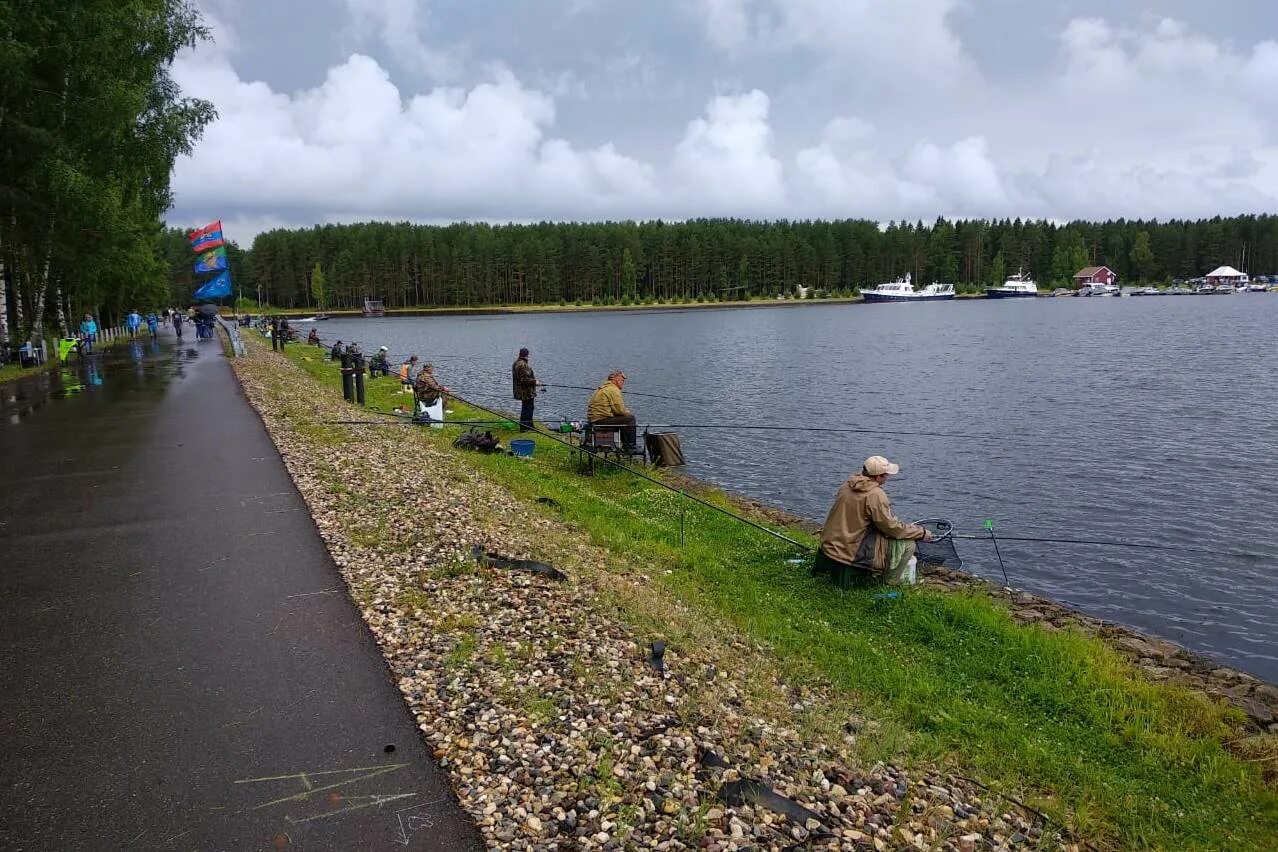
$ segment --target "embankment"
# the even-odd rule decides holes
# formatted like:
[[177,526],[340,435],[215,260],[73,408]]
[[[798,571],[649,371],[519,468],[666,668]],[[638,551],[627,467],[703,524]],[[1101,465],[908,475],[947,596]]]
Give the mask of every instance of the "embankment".
[[[250,357],[235,362],[237,371],[282,453],[426,737],[451,773],[459,798],[494,845],[516,847],[786,848],[803,841],[815,848],[937,848],[1054,847],[1271,848],[1278,839],[1274,742],[1240,712],[1176,684],[1153,682],[1104,642],[1074,626],[1053,630],[1020,623],[1002,602],[981,590],[908,589],[899,599],[834,590],[792,563],[793,548],[621,471],[580,477],[569,453],[543,435],[532,460],[464,453],[450,446],[458,430],[411,427],[340,402],[335,368],[315,349],[275,355],[250,334]],[[468,555],[473,545],[511,557],[541,559],[568,574],[566,582],[479,565]],[[371,381],[369,403],[384,410],[409,401],[393,379]],[[653,639],[666,643],[660,667],[650,658]],[[457,403],[458,418],[487,417]],[[760,784],[781,798],[759,803]]]

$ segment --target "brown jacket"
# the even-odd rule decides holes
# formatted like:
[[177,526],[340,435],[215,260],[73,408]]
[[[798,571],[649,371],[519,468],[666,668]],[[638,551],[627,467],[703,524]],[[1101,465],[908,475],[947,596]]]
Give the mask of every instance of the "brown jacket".
[[434,377],[431,371],[424,369],[419,372],[414,383],[414,389],[415,397],[428,405],[433,405],[443,393],[444,388]]
[[589,401],[587,411],[587,421],[592,422],[615,416],[624,416],[631,413],[625,406],[621,390],[609,380],[595,390]]
[[821,533],[821,548],[830,559],[881,574],[886,564],[887,539],[922,539],[926,533],[922,527],[903,522],[894,515],[888,495],[873,479],[859,473],[850,478],[840,487]]
[[534,372],[526,359],[518,358],[512,366],[513,388],[514,399],[523,401],[535,399],[537,383]]

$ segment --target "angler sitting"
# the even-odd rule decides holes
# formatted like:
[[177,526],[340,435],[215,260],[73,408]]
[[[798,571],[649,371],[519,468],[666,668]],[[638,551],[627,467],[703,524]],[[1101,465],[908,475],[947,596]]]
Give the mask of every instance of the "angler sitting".
[[369,369],[370,377],[385,376],[389,376],[388,349],[386,346],[381,346],[377,352],[370,360]]
[[894,515],[890,500],[883,487],[889,476],[899,473],[899,466],[880,456],[872,456],[865,461],[862,471],[848,479],[840,488],[823,527],[813,569],[814,573],[829,573],[843,588],[883,582],[894,584],[909,583],[917,540],[931,540],[931,535],[924,527],[903,522]]
[[307,345],[311,345],[317,347],[321,346],[320,338],[316,329],[312,328],[308,334]]
[[330,351],[330,360],[335,361],[340,361],[343,353],[343,345],[341,340],[337,340]]
[[615,369],[608,377],[607,381],[594,391],[589,401],[587,411],[587,421],[591,427],[604,426],[621,426],[622,447],[626,453],[636,453],[636,417],[625,405],[622,393],[626,379],[625,373]]

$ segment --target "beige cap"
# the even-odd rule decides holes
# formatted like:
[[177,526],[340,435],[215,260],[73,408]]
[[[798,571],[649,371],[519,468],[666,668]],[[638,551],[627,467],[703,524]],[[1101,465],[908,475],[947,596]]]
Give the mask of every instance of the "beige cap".
[[864,469],[867,475],[871,476],[875,476],[883,474],[895,475],[899,473],[900,467],[881,456],[871,456],[864,462]]

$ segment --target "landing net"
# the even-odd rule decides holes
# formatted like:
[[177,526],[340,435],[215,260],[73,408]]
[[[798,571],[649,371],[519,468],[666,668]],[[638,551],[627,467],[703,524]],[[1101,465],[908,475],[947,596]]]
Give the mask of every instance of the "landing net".
[[919,564],[923,565],[942,566],[957,570],[963,568],[963,561],[956,550],[952,523],[946,520],[933,518],[919,520],[915,522],[929,531],[932,535],[932,541],[917,541],[916,557]]

